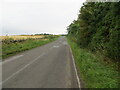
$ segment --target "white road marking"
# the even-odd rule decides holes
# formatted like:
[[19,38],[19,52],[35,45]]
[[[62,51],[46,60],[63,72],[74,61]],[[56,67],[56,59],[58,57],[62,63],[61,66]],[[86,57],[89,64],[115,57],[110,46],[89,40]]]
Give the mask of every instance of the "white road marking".
[[54,45],[53,48],[57,48],[61,46]]
[[49,49],[52,50],[54,48],[59,48],[61,46],[55,45]]
[[19,56],[15,56],[11,58],[8,60],[3,61],[2,64],[5,64],[12,61],[17,59],[25,55],[17,55]]
[[[78,83],[78,87],[81,88],[80,84],[80,80],[78,74],[76,67],[74,58],[72,52],[71,48],[70,46],[70,50],[72,57],[73,62],[76,75]],[[80,90],[81,90],[81,89],[80,88]]]
[[32,61],[27,64],[22,68],[18,70],[18,71],[14,73],[9,77],[2,82],[0,82],[0,85],[3,84],[16,75],[25,69],[33,63],[38,60],[39,60],[40,57],[45,55],[45,53],[42,54]]

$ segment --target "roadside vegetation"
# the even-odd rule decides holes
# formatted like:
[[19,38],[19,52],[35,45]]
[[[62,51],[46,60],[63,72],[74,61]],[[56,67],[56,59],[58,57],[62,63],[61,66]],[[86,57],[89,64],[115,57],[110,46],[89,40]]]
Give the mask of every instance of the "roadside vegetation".
[[7,39],[6,37],[2,39],[2,57],[3,59],[16,54],[20,52],[28,50],[42,45],[46,44],[55,40],[60,36],[54,35],[34,35],[30,36],[26,35],[27,36],[23,35],[25,36],[7,36]]
[[81,49],[76,43],[68,39],[68,41],[71,47],[74,57],[78,71],[79,75],[80,74],[84,84],[84,88],[118,88],[119,86],[119,72],[117,71],[118,67],[117,64],[115,64],[111,62],[109,62],[109,64],[104,62],[104,61],[101,60],[105,59],[101,56],[94,54],[91,52],[85,49]]
[[68,32],[68,36],[71,43],[70,42],[73,51],[76,62],[81,72],[83,78],[85,82],[87,88],[116,88],[119,86],[119,82],[117,81],[120,81],[119,75],[120,67],[119,69],[120,57],[120,36],[120,11],[120,2],[108,2],[104,3],[100,2],[86,2],[88,3],[84,3],[79,12],[78,19],[73,21],[67,28]]
[[99,3],[92,2],[88,2],[90,3],[85,3],[82,7],[80,11],[80,14],[78,15],[78,19],[74,21],[69,25],[67,29],[68,31],[69,36],[71,36],[78,45],[82,48],[86,48],[93,52],[99,52],[105,56],[108,57],[116,62],[119,62],[120,60],[120,46],[119,48],[120,42],[120,7],[120,2],[111,2],[103,3],[97,2]]

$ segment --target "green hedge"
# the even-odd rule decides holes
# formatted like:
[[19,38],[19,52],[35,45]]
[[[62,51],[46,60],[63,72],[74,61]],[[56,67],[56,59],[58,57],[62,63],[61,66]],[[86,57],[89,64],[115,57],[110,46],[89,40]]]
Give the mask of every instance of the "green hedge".
[[74,41],[82,48],[86,48],[94,52],[100,52],[105,56],[111,58],[111,60],[118,61],[120,60],[120,55],[119,53],[120,49],[119,45],[120,45],[120,11],[120,2],[110,2],[104,3],[96,2],[98,3],[92,2],[87,2],[89,3],[85,3],[80,10],[80,14],[78,15],[78,19],[74,21],[69,25],[67,29],[68,31],[68,35],[71,36]]

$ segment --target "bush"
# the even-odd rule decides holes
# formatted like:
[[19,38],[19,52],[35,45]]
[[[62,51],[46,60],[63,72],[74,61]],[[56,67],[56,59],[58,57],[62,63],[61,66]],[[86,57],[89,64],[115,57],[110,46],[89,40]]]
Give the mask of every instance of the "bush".
[[97,52],[99,51],[100,52],[107,57],[108,57],[114,60],[115,61],[119,61],[120,55],[119,53],[120,49],[119,47],[120,43],[119,37],[120,35],[120,11],[119,13],[120,7],[120,2],[116,2],[100,3],[89,2],[84,4],[80,11],[80,13],[77,20],[72,22],[68,27],[67,29],[68,31],[68,35],[73,38],[76,43],[82,48],[86,48],[92,51]]

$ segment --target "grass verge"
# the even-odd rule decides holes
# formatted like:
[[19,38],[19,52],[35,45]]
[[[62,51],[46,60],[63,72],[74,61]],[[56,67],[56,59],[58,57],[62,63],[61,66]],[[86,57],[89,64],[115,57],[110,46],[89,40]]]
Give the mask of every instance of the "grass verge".
[[105,64],[96,56],[94,55],[90,52],[88,50],[82,49],[74,42],[68,39],[68,41],[71,47],[73,54],[76,64],[78,71],[81,75],[81,77],[83,80],[85,84],[85,88],[117,88],[119,87],[118,82],[119,76],[118,72],[119,73],[116,68]]
[[57,38],[53,38],[55,39],[40,40],[32,40],[34,39],[27,40],[23,42],[19,42],[15,43],[5,44],[3,42],[2,47],[2,58],[4,59],[8,57],[16,54],[20,52],[28,50],[39,46],[44,45],[55,40],[57,40]]

